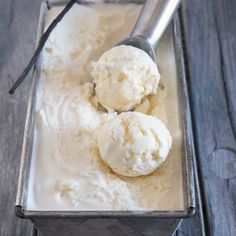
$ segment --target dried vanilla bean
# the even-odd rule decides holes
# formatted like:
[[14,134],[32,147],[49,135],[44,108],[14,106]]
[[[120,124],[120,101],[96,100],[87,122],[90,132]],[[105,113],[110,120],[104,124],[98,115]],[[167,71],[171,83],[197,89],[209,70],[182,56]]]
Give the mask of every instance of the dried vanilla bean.
[[78,0],[70,0],[59,15],[54,19],[47,29],[43,34],[35,51],[34,54],[29,63],[23,71],[17,80],[9,91],[10,94],[13,94],[19,85],[23,82],[33,66],[34,66],[50,34],[57,25],[62,19],[64,16],[71,8],[77,1]]

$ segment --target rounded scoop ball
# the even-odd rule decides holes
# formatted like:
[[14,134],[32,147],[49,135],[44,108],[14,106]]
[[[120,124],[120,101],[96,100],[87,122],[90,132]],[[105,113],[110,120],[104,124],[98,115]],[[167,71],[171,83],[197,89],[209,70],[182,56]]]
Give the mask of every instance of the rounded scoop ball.
[[161,166],[166,159],[171,148],[172,140],[170,133],[162,121],[152,116],[137,112],[124,112],[103,123],[96,133],[97,142],[101,158],[113,171],[121,175],[126,176],[133,177],[150,174],[156,169]]
[[107,51],[100,57],[98,61],[93,64],[92,75],[95,85],[96,85],[95,90],[98,101],[104,108],[111,108],[118,111],[128,111],[132,109],[141,102],[142,98],[150,94],[153,94],[157,92],[158,85],[160,78],[157,66],[148,54],[142,50],[132,46],[120,45],[113,48]]

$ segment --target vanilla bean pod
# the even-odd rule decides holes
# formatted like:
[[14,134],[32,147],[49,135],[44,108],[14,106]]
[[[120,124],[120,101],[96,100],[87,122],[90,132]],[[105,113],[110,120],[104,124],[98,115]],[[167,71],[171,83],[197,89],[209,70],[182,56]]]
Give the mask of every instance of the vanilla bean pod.
[[19,85],[23,82],[33,66],[34,66],[45,44],[50,34],[57,25],[62,19],[64,16],[71,8],[77,1],[78,0],[70,0],[59,15],[54,19],[47,29],[43,34],[35,51],[29,63],[25,68],[17,80],[9,91],[10,94],[13,94]]

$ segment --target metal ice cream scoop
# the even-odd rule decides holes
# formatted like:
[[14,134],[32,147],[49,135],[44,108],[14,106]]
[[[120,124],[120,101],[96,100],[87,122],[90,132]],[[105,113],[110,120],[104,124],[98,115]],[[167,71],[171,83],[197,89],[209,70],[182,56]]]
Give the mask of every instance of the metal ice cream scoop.
[[118,45],[130,45],[138,48],[143,50],[148,53],[151,57],[156,63],[156,56],[155,49],[167,27],[169,23],[172,18],[175,11],[179,5],[181,0],[146,0],[146,2],[137,21],[133,30],[130,37],[127,38],[118,43]]

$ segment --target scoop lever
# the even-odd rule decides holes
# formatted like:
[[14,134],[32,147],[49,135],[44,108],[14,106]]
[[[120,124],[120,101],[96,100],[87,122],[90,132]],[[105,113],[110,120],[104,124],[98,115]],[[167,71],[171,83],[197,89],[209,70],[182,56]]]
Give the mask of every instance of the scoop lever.
[[130,36],[117,44],[119,45],[123,45],[121,44],[133,46],[143,50],[156,62],[157,62],[156,54],[155,49],[173,16],[180,3],[180,0],[147,0],[143,7],[140,15]]

